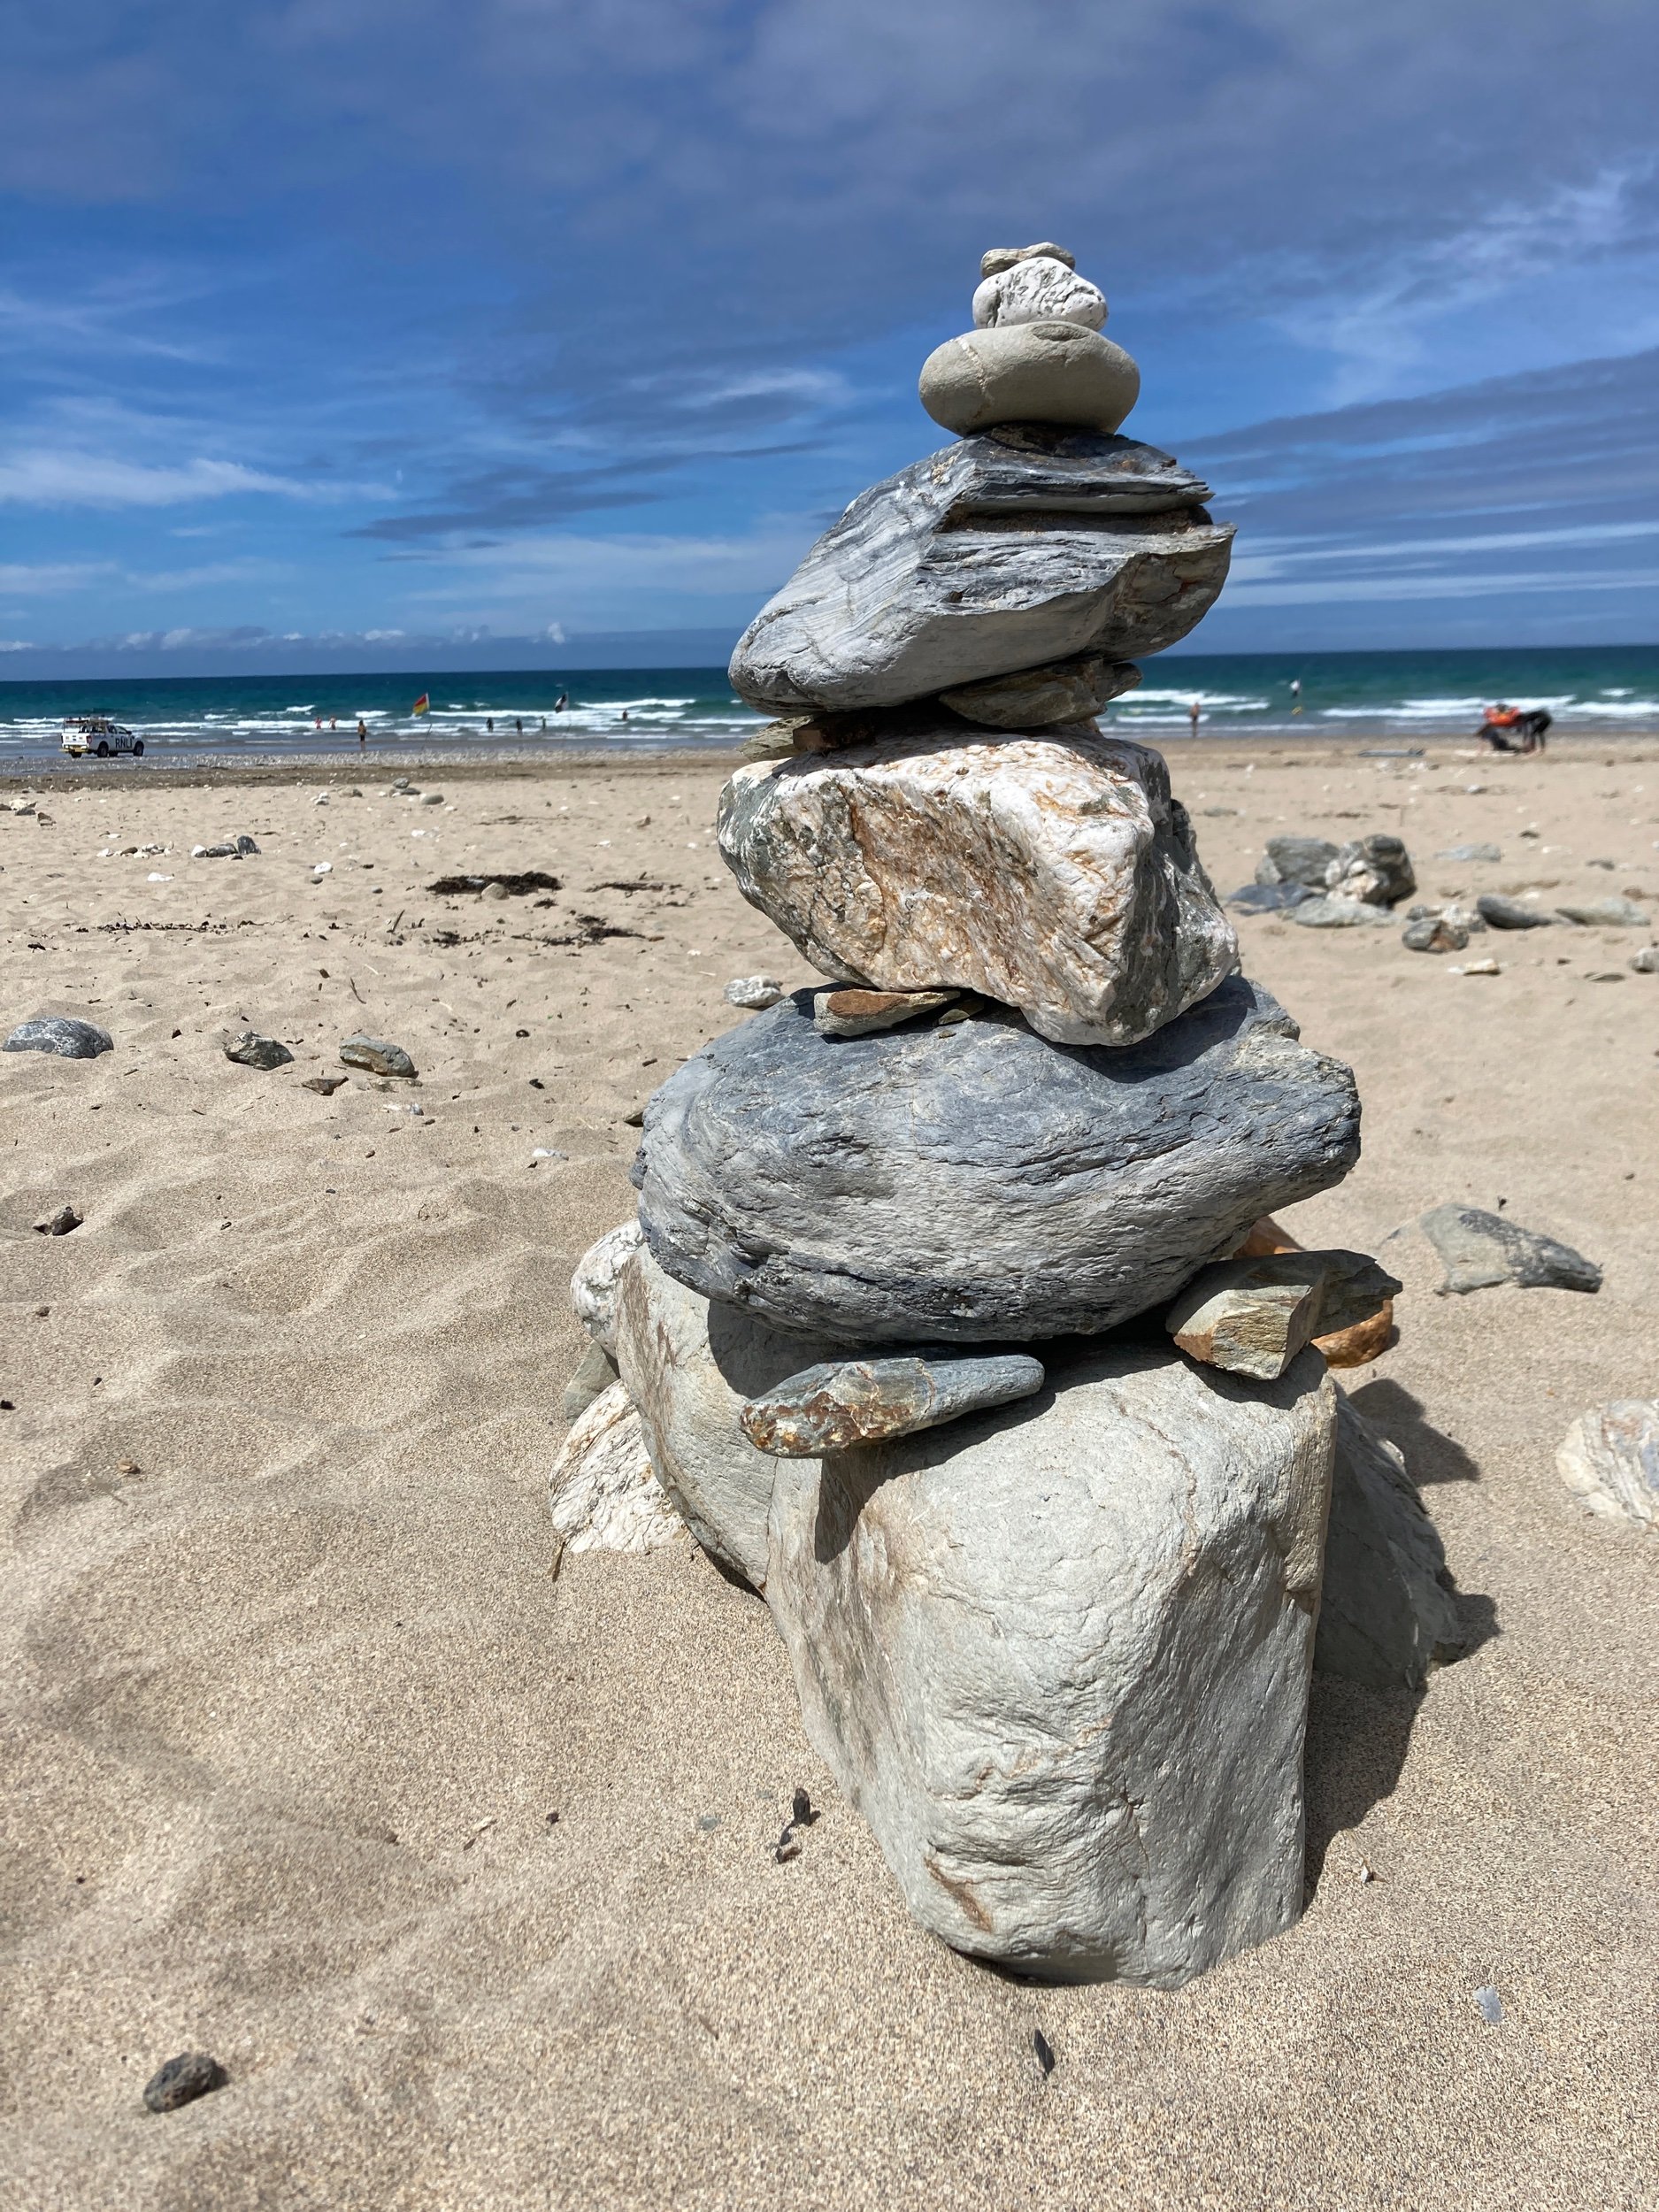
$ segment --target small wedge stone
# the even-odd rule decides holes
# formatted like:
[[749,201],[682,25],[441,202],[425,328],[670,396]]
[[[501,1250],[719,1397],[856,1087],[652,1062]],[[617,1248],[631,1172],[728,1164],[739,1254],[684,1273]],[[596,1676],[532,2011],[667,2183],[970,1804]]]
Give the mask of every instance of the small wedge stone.
[[850,987],[818,993],[814,1000],[813,1022],[819,1033],[827,1037],[849,1038],[879,1033],[948,1006],[960,995],[955,990],[891,992]]
[[1333,1249],[1237,1258],[1206,1268],[1186,1286],[1167,1314],[1165,1326],[1181,1350],[1207,1364],[1266,1380],[1277,1380],[1301,1350],[1323,1330],[1346,1330],[1374,1317],[1402,1286],[1366,1255]]
[[1042,1387],[1046,1372],[1039,1361],[1026,1354],[965,1358],[950,1349],[926,1349],[912,1354],[818,1364],[796,1374],[743,1407],[741,1417],[744,1432],[757,1448],[775,1457],[806,1458],[861,1444],[898,1438],[1033,1394]]

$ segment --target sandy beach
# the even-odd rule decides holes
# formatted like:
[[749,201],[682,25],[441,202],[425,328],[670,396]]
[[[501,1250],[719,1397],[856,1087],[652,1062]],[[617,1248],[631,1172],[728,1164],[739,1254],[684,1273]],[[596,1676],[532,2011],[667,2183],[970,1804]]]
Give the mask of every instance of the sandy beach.
[[[1417,760],[1200,741],[1169,756],[1218,889],[1246,882],[1270,834],[1404,835],[1426,898],[1495,891],[1651,902],[1655,928],[1496,933],[1446,958],[1408,953],[1397,928],[1322,931],[1241,917],[1245,964],[1360,1081],[1365,1154],[1348,1182],[1286,1217],[1302,1240],[1374,1251],[1403,1282],[1397,1346],[1343,1384],[1408,1456],[1482,1640],[1415,1702],[1316,1680],[1309,1752],[1310,1902],[1295,1931],[1178,1993],[1025,1985],[958,1958],[912,1926],[871,1834],[809,1749],[769,1616],[695,1550],[555,1559],[545,1490],[581,1339],[565,1290],[580,1252],[631,1210],[632,1114],[678,1062],[733,1021],[732,977],[813,978],[732,884],[712,840],[719,759],[431,768],[410,800],[373,760],[254,778],[152,776],[130,762],[0,788],[1,1028],[42,1011],[88,1017],[116,1039],[97,1061],[0,1057],[4,1732],[4,2189],[21,2212],[513,2212],[540,2207],[787,2207],[1643,2208],[1657,2203],[1659,1537],[1588,1516],[1555,1471],[1566,1425],[1592,1402],[1659,1393],[1659,979],[1627,964],[1659,931],[1659,743],[1558,746],[1542,759],[1480,759],[1448,738]],[[1496,1208],[1601,1263],[1601,1294],[1499,1288],[1449,1298],[1416,1217],[1447,1200]],[[306,1091],[357,1030],[407,1048],[420,1079]],[[219,2058],[230,2086],[165,2118],[140,2099],[157,2065],[189,2047]],[[227,1062],[219,1033],[250,1026],[285,1041],[295,1064],[269,1073]],[[503,899],[432,890],[444,876],[534,871],[558,884]],[[822,1810],[793,1863],[771,1855],[796,1786]],[[55,1238],[33,1225],[68,1200],[85,1225]],[[190,856],[240,833],[260,847],[245,860]],[[1489,840],[1501,862],[1434,856]]]

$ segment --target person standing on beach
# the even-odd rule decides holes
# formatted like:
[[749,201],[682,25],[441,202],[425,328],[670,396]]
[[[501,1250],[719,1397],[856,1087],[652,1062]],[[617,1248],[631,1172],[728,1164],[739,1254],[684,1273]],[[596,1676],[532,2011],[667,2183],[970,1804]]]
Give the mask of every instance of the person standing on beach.
[[366,725],[363,718],[359,717],[357,726],[357,735],[360,749],[366,745]]
[[1302,680],[1298,677],[1291,680],[1289,687],[1293,703],[1292,710],[1293,714],[1299,715],[1302,711]]
[[1201,701],[1195,697],[1190,703],[1188,710],[1189,723],[1191,733],[1195,736],[1198,731],[1201,715]]

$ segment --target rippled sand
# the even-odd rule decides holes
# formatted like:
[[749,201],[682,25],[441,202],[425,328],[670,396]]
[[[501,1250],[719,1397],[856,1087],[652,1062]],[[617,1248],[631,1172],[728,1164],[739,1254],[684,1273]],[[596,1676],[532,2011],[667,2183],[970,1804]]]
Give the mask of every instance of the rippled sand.
[[[1496,1290],[1447,1300],[1419,1240],[1393,1242],[1402,1341],[1348,1386],[1408,1453],[1486,1641],[1411,1702],[1317,1684],[1310,1747],[1313,1900],[1296,1932],[1178,1994],[1026,1986],[961,1961],[910,1927],[872,1839],[806,1747],[768,1617],[693,1552],[553,1561],[542,1488],[579,1342],[564,1285],[587,1242],[631,1210],[629,1110],[732,1015],[721,986],[757,969],[807,981],[792,951],[733,892],[710,837],[720,770],[704,761],[437,777],[441,807],[287,782],[165,784],[126,764],[43,795],[49,825],[0,811],[1,1024],[50,1010],[103,1022],[118,1048],[92,1064],[0,1058],[0,1248],[4,1254],[5,1752],[4,2200],[32,2212],[766,2206],[1640,2207],[1655,2201],[1656,1540],[1585,1516],[1554,1473],[1555,1444],[1586,1402],[1659,1393],[1659,979],[1624,969],[1640,933],[1560,929],[1484,942],[1505,972],[1462,977],[1384,932],[1241,922],[1248,966],[1361,1080],[1366,1156],[1349,1182],[1291,1216],[1303,1239],[1371,1248],[1438,1201],[1497,1205],[1603,1263],[1601,1295]],[[1405,764],[1183,744],[1171,757],[1218,882],[1243,881],[1266,834],[1404,828],[1426,890],[1659,891],[1659,756],[1576,746],[1537,762]],[[405,1045],[420,1084],[304,1091],[357,1028]],[[163,2059],[195,2047],[225,2063],[229,2088],[165,2119],[145,2115],[139,2092]],[[554,872],[561,889],[496,902],[422,887],[472,868]],[[270,1074],[227,1064],[216,1033],[250,1025],[288,1041],[296,1064]],[[824,1809],[793,1863],[770,1855],[797,1784]],[[263,849],[246,862],[190,860],[188,847],[245,831]],[[1501,864],[1435,862],[1437,849],[1491,838]],[[31,1224],[69,1198],[86,1225],[49,1240]],[[1492,1983],[1504,2018],[1487,2026],[1472,1993]]]

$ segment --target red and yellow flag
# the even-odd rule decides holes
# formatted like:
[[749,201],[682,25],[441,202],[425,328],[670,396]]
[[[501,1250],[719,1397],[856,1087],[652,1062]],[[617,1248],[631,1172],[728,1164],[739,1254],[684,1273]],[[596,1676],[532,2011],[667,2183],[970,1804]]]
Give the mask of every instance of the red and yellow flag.
[[414,703],[411,711],[412,715],[417,717],[426,713],[429,710],[430,703],[429,695],[423,692]]

